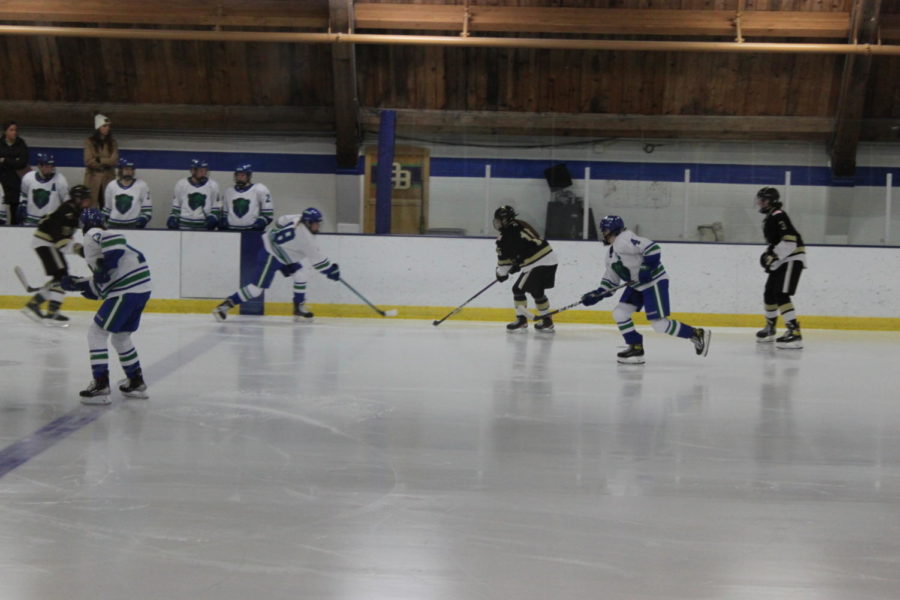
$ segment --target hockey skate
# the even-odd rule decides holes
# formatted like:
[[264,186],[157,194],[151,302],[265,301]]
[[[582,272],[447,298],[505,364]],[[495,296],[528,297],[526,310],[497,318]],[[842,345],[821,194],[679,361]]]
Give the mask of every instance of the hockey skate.
[[515,321],[506,325],[507,330],[510,332],[523,332],[527,331],[528,324],[527,317],[520,315],[518,315]]
[[66,316],[58,312],[49,312],[44,315],[43,322],[46,326],[63,327],[68,327],[70,323],[70,319]]
[[133,377],[123,379],[117,382],[117,387],[125,397],[137,399],[148,399],[149,395],[146,393],[147,387],[142,377],[142,373],[139,369]]
[[547,333],[554,333],[555,329],[554,324],[551,317],[545,317],[534,324],[535,330],[540,332]]
[[108,375],[97,379],[93,379],[85,390],[80,391],[81,403],[87,405],[107,405],[111,403],[109,382]]
[[294,318],[294,322],[308,322],[313,318],[314,314],[306,309],[305,303],[295,303],[293,313]]
[[617,362],[621,364],[645,364],[644,351],[642,344],[631,344],[624,350],[617,354]]
[[213,309],[212,313],[215,319],[221,322],[225,321],[227,317],[228,310],[235,306],[231,299],[226,299]]
[[32,300],[27,303],[26,306],[21,309],[21,312],[30,319],[38,323],[43,323],[45,316],[36,302]]
[[701,328],[695,328],[695,332],[691,340],[694,345],[696,354],[699,356],[706,356],[708,353],[711,336],[711,332],[709,329]]
[[756,333],[756,341],[759,343],[767,343],[774,342],[776,337],[776,330],[775,328],[776,320],[767,318],[765,327]]
[[803,347],[802,337],[799,325],[796,321],[787,322],[787,329],[786,333],[775,340],[776,347],[782,349],[802,349]]

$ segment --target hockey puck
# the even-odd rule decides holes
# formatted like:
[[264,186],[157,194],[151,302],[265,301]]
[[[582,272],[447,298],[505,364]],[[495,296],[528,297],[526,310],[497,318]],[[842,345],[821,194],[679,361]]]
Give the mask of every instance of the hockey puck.
[[394,317],[398,315],[398,310],[395,309],[391,309],[384,312],[384,316],[387,317]]

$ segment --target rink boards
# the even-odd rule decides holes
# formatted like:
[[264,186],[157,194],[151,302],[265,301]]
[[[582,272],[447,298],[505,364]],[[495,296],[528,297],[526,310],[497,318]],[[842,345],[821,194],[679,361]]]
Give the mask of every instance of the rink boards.
[[[382,309],[397,308],[402,318],[438,319],[492,281],[496,258],[493,239],[416,236],[385,236],[322,234],[318,237],[322,252],[339,265],[344,279]],[[805,328],[900,330],[897,301],[900,296],[900,248],[878,247],[808,246],[809,268],[804,272],[795,302]],[[757,264],[763,245],[719,244],[663,242],[663,261],[669,274],[672,312],[687,321],[714,326],[758,326],[765,275]],[[142,251],[150,264],[154,288],[150,312],[205,312],[240,286],[242,237],[256,237],[258,233],[153,231],[125,231],[129,243]],[[555,288],[548,293],[552,306],[567,305],[598,285],[603,273],[603,245],[597,242],[553,241],[560,264]],[[34,285],[44,280],[42,268],[31,246],[32,229],[0,228],[0,250],[7,259],[7,267],[0,270],[0,308],[17,308],[26,295],[12,271],[15,264],[23,267]],[[382,318],[344,287],[310,271],[308,279],[308,301],[318,316]],[[453,318],[473,320],[502,320],[511,317],[511,281],[493,286]],[[291,280],[278,277],[264,299],[266,314],[290,314]],[[612,302],[607,301],[590,310],[571,310],[558,316],[560,322],[611,323]],[[66,298],[67,310],[95,310],[97,303],[77,298]],[[70,270],[77,274],[88,274],[83,259],[69,256]]]

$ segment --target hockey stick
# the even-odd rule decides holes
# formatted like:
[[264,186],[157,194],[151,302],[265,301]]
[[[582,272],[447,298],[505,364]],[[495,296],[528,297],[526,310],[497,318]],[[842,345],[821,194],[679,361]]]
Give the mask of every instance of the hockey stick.
[[[583,304],[583,299],[570,304],[545,314],[532,317],[532,321],[539,321],[543,319],[571,309]],[[620,289],[634,284],[634,281],[630,281],[606,290],[610,295],[614,292]]]
[[17,277],[25,289],[30,293],[38,292],[46,287],[46,283],[44,286],[36,287],[30,286],[28,282],[23,269],[19,266],[14,266],[14,272]]
[[439,320],[433,321],[433,325],[436,326],[440,325],[441,323],[457,313],[465,306],[492,286],[499,281],[495,278],[494,280],[475,294],[470,298]]
[[370,307],[382,316],[385,317],[393,317],[398,315],[398,311],[395,309],[384,311],[373,304],[343,279],[338,280],[343,284],[358,297],[366,303]]

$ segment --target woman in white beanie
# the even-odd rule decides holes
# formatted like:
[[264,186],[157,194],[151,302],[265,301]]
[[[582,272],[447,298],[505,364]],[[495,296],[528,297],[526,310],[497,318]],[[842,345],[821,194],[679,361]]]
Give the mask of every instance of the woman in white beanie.
[[92,205],[102,207],[102,200],[107,183],[115,179],[115,170],[119,157],[117,143],[111,133],[111,121],[107,116],[97,113],[94,117],[95,130],[93,134],[84,141],[84,156],[85,168],[84,183],[91,191]]

